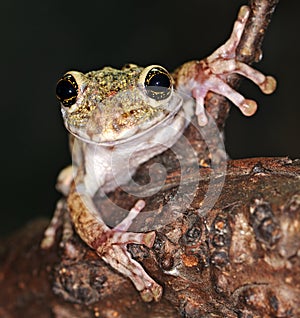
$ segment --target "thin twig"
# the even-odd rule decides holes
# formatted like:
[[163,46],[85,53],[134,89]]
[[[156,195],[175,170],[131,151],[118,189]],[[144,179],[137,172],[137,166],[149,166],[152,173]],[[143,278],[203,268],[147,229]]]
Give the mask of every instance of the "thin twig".
[[246,25],[244,34],[243,35],[241,41],[237,50],[237,58],[241,61],[249,64],[253,62],[257,62],[261,59],[262,55],[261,48],[265,33],[268,26],[271,20],[272,15],[279,1],[280,0],[249,0],[249,6],[251,9],[251,13]]

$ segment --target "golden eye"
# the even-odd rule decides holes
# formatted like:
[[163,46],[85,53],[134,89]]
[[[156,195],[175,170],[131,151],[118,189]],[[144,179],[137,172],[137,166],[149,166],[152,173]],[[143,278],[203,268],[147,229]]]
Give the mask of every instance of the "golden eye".
[[69,107],[76,103],[76,101],[78,94],[78,85],[74,77],[70,74],[65,74],[58,82],[56,88],[56,95],[58,99],[65,107]]
[[146,90],[146,92],[149,97],[154,99],[158,101],[163,100],[169,97],[171,93],[172,89],[172,80],[170,75],[164,68],[157,66],[155,66],[149,70],[145,77],[144,82],[144,86]]

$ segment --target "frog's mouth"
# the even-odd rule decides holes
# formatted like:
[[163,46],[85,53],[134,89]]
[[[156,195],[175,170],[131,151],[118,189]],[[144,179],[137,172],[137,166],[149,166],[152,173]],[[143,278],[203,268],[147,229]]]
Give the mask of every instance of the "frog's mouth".
[[63,116],[65,125],[68,131],[77,138],[87,143],[105,146],[112,146],[133,140],[153,130],[168,125],[176,115],[182,107],[183,103],[183,99],[177,92],[173,92],[171,97],[162,107],[153,107],[147,104],[140,104],[138,106],[117,112],[116,109],[123,109],[110,106],[109,103],[100,103],[95,108],[88,119],[80,124],[73,124],[67,111],[62,109]]

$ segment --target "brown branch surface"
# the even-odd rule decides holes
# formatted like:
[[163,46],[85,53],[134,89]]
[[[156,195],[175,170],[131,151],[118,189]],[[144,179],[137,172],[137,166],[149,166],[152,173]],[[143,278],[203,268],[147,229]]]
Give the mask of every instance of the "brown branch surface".
[[262,44],[265,34],[267,28],[271,20],[272,15],[279,0],[251,0],[249,4],[251,9],[251,13],[248,21],[246,27],[245,32],[242,38],[237,51],[237,55],[239,60],[246,63],[250,64],[254,62],[258,62],[261,58],[262,54],[261,49]]
[[[71,240],[76,248],[76,254],[71,259],[59,245],[59,237],[54,247],[49,251],[43,251],[38,247],[47,221],[35,221],[2,243],[5,248],[1,253],[0,274],[1,283],[0,294],[0,317],[8,318],[27,317],[35,318],[60,317],[68,318],[79,317],[117,317],[121,318],[160,317],[300,317],[300,279],[300,160],[293,161],[286,158],[257,158],[229,161],[225,185],[216,204],[208,214],[202,216],[195,213],[203,200],[211,171],[209,168],[202,169],[200,183],[193,202],[189,209],[185,209],[183,202],[177,202],[178,209],[183,208],[181,216],[159,230],[154,247],[150,249],[139,245],[131,245],[130,250],[134,257],[141,262],[151,276],[164,286],[163,299],[157,303],[145,304],[129,280],[115,272],[107,265],[75,235]],[[176,184],[181,175],[175,171],[162,193],[151,198],[147,202],[148,209],[156,209],[159,200],[169,201],[176,191]],[[117,191],[113,198],[127,209],[131,205],[130,201],[125,203],[123,193]],[[139,181],[148,179],[147,173],[140,171]],[[218,178],[214,186],[218,188]]]

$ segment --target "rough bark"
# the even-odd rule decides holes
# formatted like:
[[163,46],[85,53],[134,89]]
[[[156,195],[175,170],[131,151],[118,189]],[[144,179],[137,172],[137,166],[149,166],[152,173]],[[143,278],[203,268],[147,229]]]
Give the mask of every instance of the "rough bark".
[[[189,208],[184,210],[177,219],[159,229],[154,247],[150,249],[132,244],[129,249],[136,259],[141,262],[151,276],[164,286],[164,294],[162,300],[157,303],[145,304],[129,280],[115,272],[107,265],[74,234],[72,244],[77,247],[76,254],[71,259],[59,246],[59,237],[54,247],[48,251],[43,251],[38,247],[47,221],[37,220],[3,242],[4,249],[1,254],[0,317],[11,318],[26,316],[31,317],[206,317],[300,317],[300,279],[300,161],[286,158],[257,158],[251,159],[228,161],[226,180],[219,198],[213,209],[203,216],[196,213],[203,200],[211,173],[210,168],[202,168],[199,186],[193,202]],[[180,175],[174,172],[166,188],[158,195],[168,201],[173,196]],[[126,194],[119,192],[113,194],[117,202],[129,207],[131,203],[121,199]],[[157,195],[147,201],[149,209],[158,208]],[[149,176],[141,171],[140,180]],[[214,185],[217,189],[220,179],[217,179]]]

